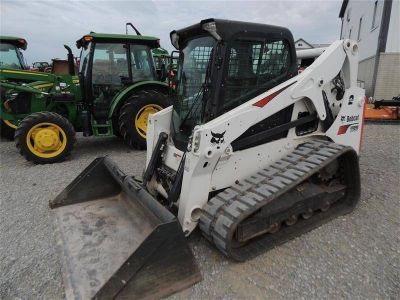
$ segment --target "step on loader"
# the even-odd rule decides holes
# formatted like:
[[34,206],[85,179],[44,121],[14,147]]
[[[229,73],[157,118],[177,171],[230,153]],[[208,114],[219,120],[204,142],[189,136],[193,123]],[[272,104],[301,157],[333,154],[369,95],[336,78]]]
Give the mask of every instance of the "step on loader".
[[148,124],[146,169],[141,180],[126,175],[108,158],[98,158],[49,204],[55,211],[65,269],[64,278],[68,298],[160,298],[200,281],[199,271],[184,238],[198,228],[206,239],[225,255],[234,260],[243,261],[310,230],[335,217],[352,211],[360,198],[360,178],[358,156],[361,142],[365,101],[364,90],[357,87],[358,45],[352,40],[337,40],[319,56],[312,65],[298,75],[293,37],[288,29],[269,25],[213,19],[208,19],[183,29],[171,32],[171,42],[179,52],[178,65],[172,106],[150,116]]

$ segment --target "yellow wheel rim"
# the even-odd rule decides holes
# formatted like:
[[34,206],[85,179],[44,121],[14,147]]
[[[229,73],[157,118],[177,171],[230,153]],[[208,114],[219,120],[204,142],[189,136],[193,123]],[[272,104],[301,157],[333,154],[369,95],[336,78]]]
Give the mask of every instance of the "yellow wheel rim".
[[143,138],[146,138],[147,128],[147,124],[149,115],[156,113],[161,110],[164,109],[160,106],[155,104],[149,104],[144,106],[143,106],[136,115],[134,123],[136,130]]
[[32,127],[28,132],[26,139],[26,143],[29,150],[35,155],[42,158],[52,158],[57,156],[63,152],[66,147],[67,143],[67,138],[65,133],[63,129],[54,123],[50,123],[44,122],[45,123],[40,123]]
[[4,124],[5,124],[9,127],[13,129],[15,129],[18,127],[11,122],[12,121],[7,120],[3,120]]

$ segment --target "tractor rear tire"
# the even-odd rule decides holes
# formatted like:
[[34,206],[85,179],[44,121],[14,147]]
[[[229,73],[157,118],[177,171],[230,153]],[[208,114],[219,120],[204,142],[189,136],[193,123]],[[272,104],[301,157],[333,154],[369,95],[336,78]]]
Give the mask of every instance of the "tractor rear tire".
[[171,102],[167,96],[157,91],[151,90],[147,91],[141,91],[129,97],[120,109],[119,120],[119,130],[126,144],[136,149],[141,150],[146,149],[146,144],[147,122],[149,114],[155,113],[171,105]]
[[53,112],[38,112],[25,117],[21,122],[16,130],[15,135],[16,146],[22,156],[23,156],[29,161],[39,164],[47,164],[60,162],[70,155],[71,152],[76,141],[75,131],[73,126],[65,117]]
[[12,126],[9,126],[11,125],[6,123],[9,123],[3,120],[0,120],[1,124],[0,125],[0,129],[1,137],[3,137],[10,141],[12,141],[14,140],[15,130],[16,127]]

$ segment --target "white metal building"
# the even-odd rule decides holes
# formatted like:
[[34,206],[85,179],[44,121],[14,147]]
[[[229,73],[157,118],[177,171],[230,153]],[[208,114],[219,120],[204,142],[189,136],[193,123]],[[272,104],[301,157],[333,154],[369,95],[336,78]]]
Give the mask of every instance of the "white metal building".
[[349,38],[358,41],[359,47],[359,68],[358,79],[361,86],[365,88],[367,96],[377,99],[389,99],[400,94],[400,26],[399,22],[400,8],[400,0],[371,0],[367,1],[347,0],[343,0],[339,16],[342,22],[340,38],[343,39]]
[[331,44],[312,44],[306,41],[302,38],[299,38],[294,42],[296,50],[310,49],[317,48],[322,48],[327,47]]

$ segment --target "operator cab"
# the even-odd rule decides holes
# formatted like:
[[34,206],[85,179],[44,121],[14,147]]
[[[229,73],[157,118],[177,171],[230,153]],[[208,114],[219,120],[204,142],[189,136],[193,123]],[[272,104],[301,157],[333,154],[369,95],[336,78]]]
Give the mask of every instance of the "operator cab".
[[110,104],[115,95],[125,87],[141,81],[154,81],[159,80],[154,63],[152,53],[152,49],[159,48],[159,39],[152,37],[115,34],[90,33],[77,41],[77,47],[82,49],[80,57],[79,77],[84,101],[91,105],[93,102],[93,112],[96,117],[105,117],[109,109]]
[[[176,147],[183,151],[195,126],[207,122],[244,103],[258,95],[289,79],[297,74],[295,49],[291,32],[286,28],[268,25],[215,19],[206,19],[195,25],[170,33],[171,42],[179,52],[179,58],[174,99],[174,107],[171,133]],[[249,133],[257,133],[260,129],[256,127],[250,129]],[[258,127],[266,128],[265,124],[258,124]],[[280,116],[286,120],[288,116]]]
[[26,40],[21,38],[15,37],[8,37],[2,36],[0,39],[0,67],[10,69],[27,69],[21,49],[26,51],[27,47],[27,43]]

